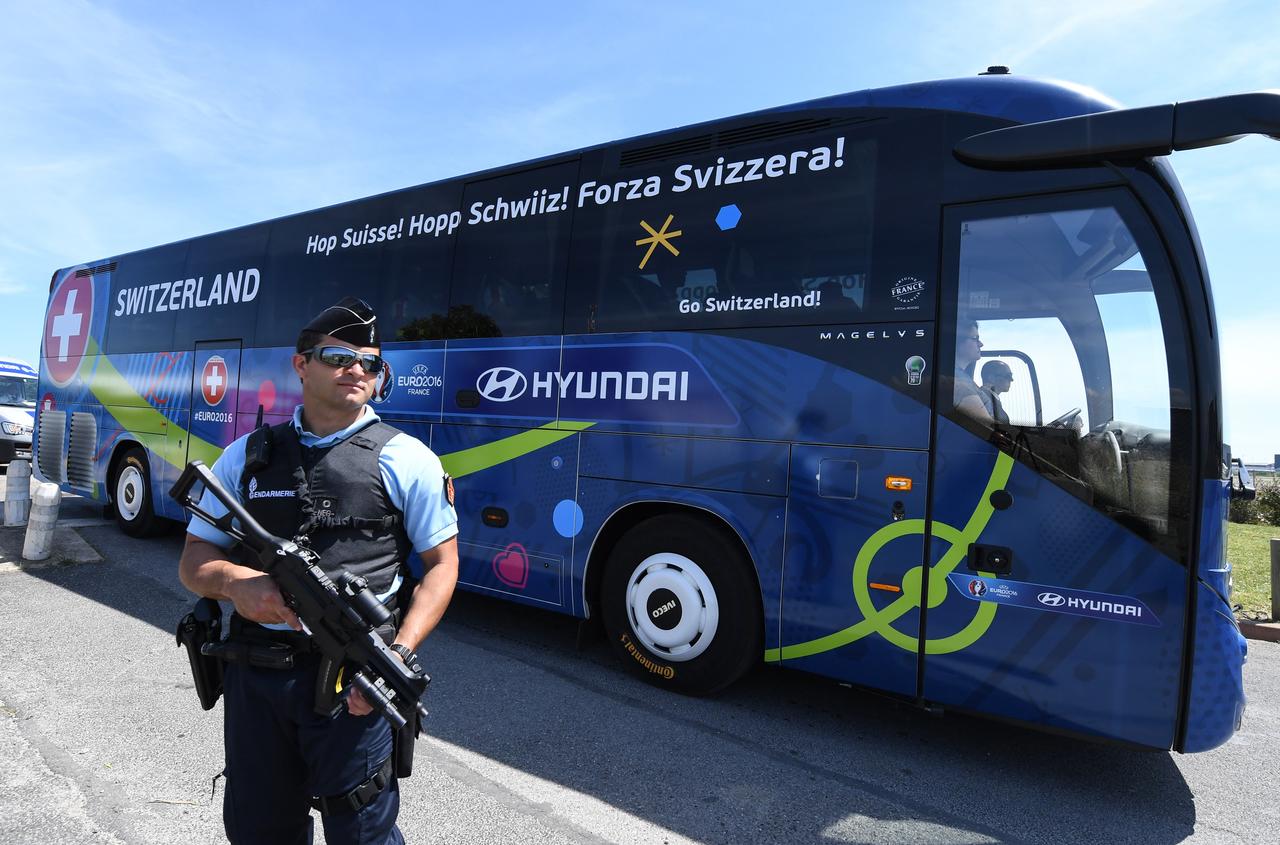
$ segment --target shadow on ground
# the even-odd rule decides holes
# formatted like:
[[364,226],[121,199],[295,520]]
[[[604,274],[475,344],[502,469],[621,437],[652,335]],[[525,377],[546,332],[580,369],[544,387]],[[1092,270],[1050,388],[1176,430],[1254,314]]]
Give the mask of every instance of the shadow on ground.
[[[1008,842],[1116,841],[1171,844],[1191,835],[1195,821],[1194,798],[1170,755],[1094,744],[953,714],[932,715],[906,704],[797,673],[762,667],[717,699],[690,699],[652,688],[623,671],[603,641],[576,648],[577,622],[566,617],[459,592],[426,657],[435,681],[429,694],[430,736],[519,774],[553,782],[694,840],[711,843],[866,841],[866,830],[878,831],[875,841]],[[127,539],[110,526],[79,531],[106,559],[102,563],[32,569],[29,574],[151,624],[168,635],[193,599],[176,579],[181,533],[146,542]]]

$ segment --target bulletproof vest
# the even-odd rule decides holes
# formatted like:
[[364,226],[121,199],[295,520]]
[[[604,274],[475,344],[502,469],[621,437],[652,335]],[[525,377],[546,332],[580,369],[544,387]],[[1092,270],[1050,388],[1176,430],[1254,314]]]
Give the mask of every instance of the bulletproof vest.
[[241,493],[248,512],[271,533],[283,538],[296,538],[319,555],[322,569],[331,577],[342,570],[366,578],[376,595],[387,592],[412,549],[403,525],[403,514],[390,502],[378,466],[380,451],[399,430],[377,421],[332,446],[302,447],[292,422],[257,431],[252,437],[270,436],[269,456],[263,468],[247,465],[241,480]]

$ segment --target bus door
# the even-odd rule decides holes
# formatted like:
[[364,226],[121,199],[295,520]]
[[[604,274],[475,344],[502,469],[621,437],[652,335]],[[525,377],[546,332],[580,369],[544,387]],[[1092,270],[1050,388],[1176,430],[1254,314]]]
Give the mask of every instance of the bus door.
[[[783,360],[785,385],[761,394],[781,418],[793,421],[785,540],[780,657],[784,665],[911,697],[917,696],[920,606],[931,416],[930,406],[934,325],[928,322],[835,325],[779,331],[773,347],[789,346],[808,357]],[[762,368],[747,364],[744,369],[756,373]]]
[[945,213],[935,467],[933,475],[927,603],[921,639],[924,699],[948,706],[1157,747],[1171,747],[1179,709],[1183,637],[1187,609],[1193,419],[1186,336],[1168,260],[1149,220],[1128,192],[1115,190],[951,208]]
[[195,345],[191,401],[191,421],[186,460],[200,459],[208,462],[209,446],[222,451],[236,436],[236,416],[241,354],[241,342],[237,340],[199,341]]
[[[783,596],[783,659],[786,666],[814,671],[866,686],[914,697],[917,691],[920,587],[928,452],[921,450],[793,445],[791,457]],[[921,405],[919,415],[927,425],[927,410]]]

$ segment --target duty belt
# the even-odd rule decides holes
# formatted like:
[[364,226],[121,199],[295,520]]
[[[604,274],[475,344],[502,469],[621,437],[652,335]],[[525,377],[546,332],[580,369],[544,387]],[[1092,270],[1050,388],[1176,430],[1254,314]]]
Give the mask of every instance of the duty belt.
[[290,669],[294,667],[296,658],[318,652],[312,639],[304,633],[287,630],[269,629],[233,614],[231,618],[228,638],[222,641],[204,644],[201,648],[201,654],[226,662],[271,669]]

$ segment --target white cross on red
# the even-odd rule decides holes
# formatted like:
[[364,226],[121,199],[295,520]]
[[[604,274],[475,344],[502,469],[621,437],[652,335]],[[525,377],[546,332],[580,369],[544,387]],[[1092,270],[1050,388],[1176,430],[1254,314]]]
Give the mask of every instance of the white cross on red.
[[209,394],[211,398],[216,398],[220,389],[225,383],[225,377],[223,371],[217,362],[211,362],[206,375],[205,382]]
[[83,323],[84,312],[76,312],[75,307],[78,291],[73,288],[68,293],[63,313],[55,316],[52,322],[51,335],[58,340],[58,352],[57,361],[66,363],[68,356],[70,341],[80,335]]

